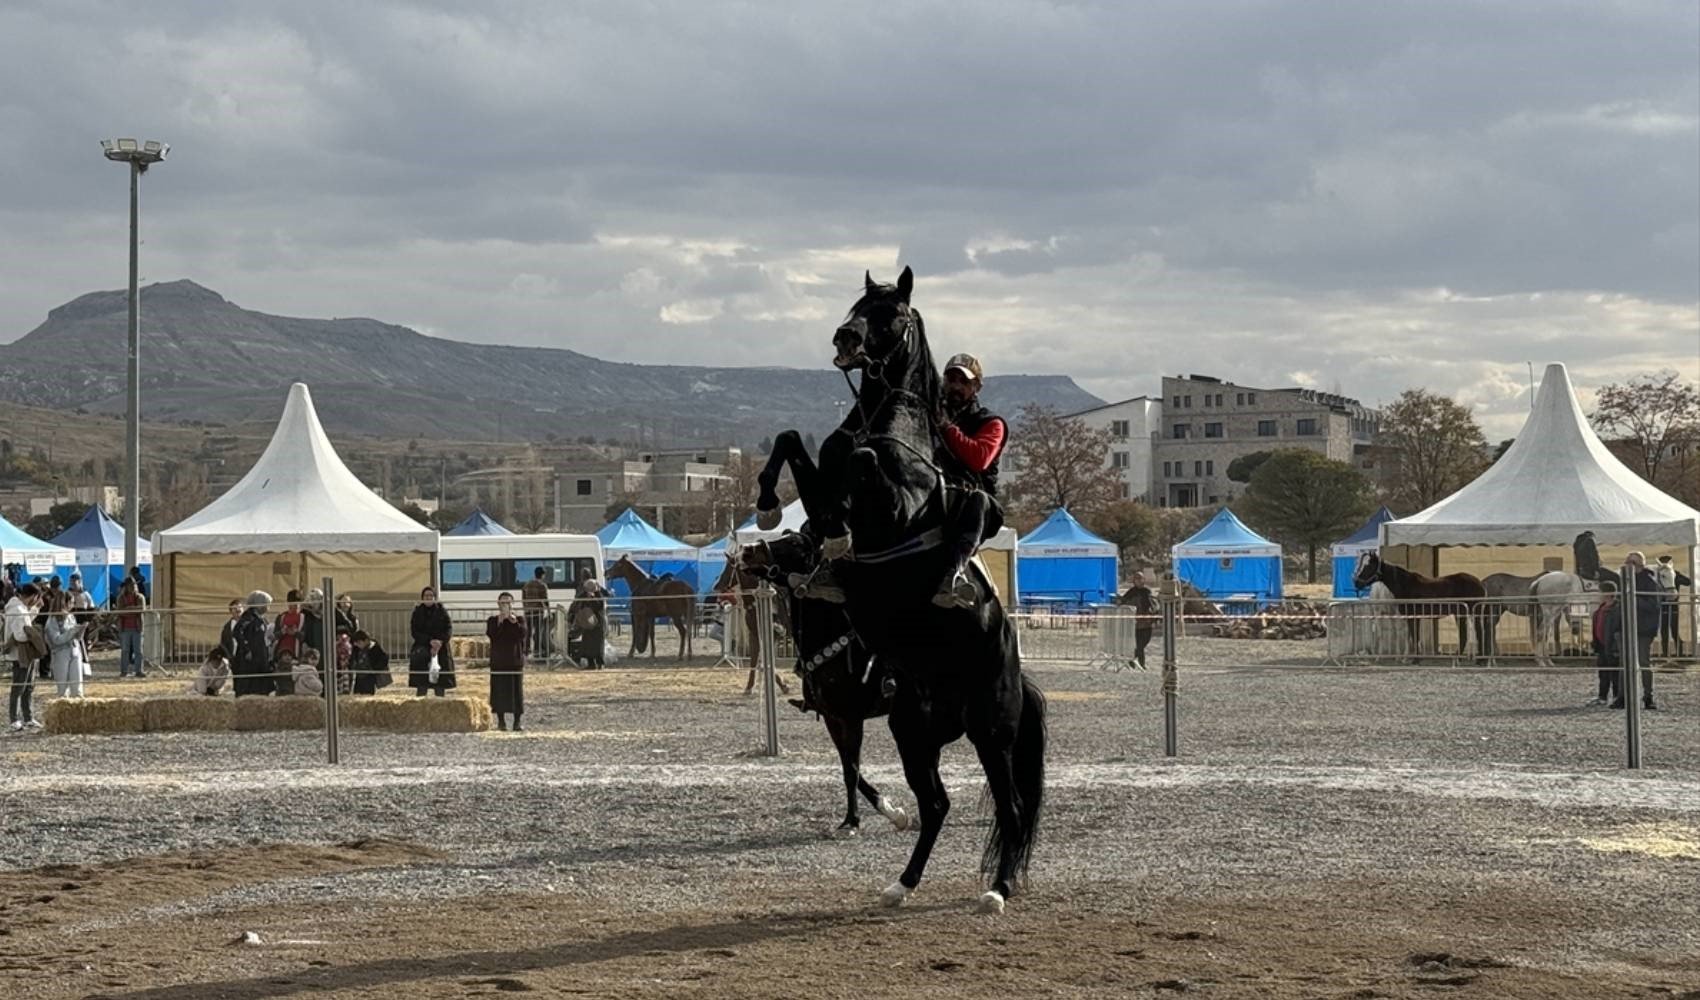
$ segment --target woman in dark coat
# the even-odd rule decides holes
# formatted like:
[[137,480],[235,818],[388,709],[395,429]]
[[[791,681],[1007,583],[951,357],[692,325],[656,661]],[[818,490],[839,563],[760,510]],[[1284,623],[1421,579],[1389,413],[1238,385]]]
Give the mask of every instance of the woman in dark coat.
[[504,715],[513,714],[513,731],[521,731],[523,710],[523,671],[527,650],[527,629],[525,619],[514,611],[512,594],[502,593],[498,598],[498,614],[487,619],[486,634],[490,641],[490,704],[500,730],[508,730]]
[[335,611],[335,618],[334,629],[336,634],[346,634],[352,637],[357,632],[362,630],[359,617],[354,610],[352,597],[346,593],[338,596]]
[[[428,690],[434,690],[438,696],[443,696],[445,690],[456,686],[449,640],[452,633],[452,626],[447,610],[437,603],[435,588],[427,586],[421,592],[421,600],[412,613],[410,624],[412,644],[409,660],[409,683],[419,696],[424,696]],[[429,666],[433,653],[438,657],[440,669],[437,681],[433,684],[429,676]]]
[[256,591],[249,594],[246,600],[246,609],[233,627],[233,635],[236,651],[231,663],[232,687],[235,696],[272,694],[275,680],[271,675],[271,644],[265,617],[270,601],[270,595],[262,591]]

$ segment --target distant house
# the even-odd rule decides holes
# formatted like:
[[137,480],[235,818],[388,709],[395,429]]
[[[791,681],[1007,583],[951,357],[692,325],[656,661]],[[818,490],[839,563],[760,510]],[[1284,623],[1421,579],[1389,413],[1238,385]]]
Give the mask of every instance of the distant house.
[[1071,419],[1077,419],[1093,430],[1108,430],[1111,440],[1104,459],[1106,467],[1115,470],[1121,480],[1121,498],[1156,503],[1153,491],[1153,452],[1154,436],[1161,427],[1163,412],[1162,401],[1145,395],[1065,415]]

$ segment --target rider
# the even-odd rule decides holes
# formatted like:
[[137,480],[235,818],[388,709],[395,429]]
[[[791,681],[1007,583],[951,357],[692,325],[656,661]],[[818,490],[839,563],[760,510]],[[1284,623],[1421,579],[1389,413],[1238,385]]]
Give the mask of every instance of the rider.
[[997,500],[999,462],[1008,438],[1007,423],[977,401],[983,382],[982,364],[972,354],[960,353],[951,357],[944,367],[942,410],[939,418],[940,436],[955,465],[950,476],[969,491],[966,501],[947,526],[946,542],[954,551],[953,567],[933,599],[941,607],[972,607],[976,590],[966,576],[966,565],[982,541],[996,534],[1003,524],[1003,516]]

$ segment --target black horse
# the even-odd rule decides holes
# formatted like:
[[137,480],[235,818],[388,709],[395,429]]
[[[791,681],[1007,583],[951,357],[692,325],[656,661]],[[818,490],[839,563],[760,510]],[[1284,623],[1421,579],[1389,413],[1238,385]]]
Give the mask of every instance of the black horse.
[[778,539],[754,543],[755,551],[740,563],[746,573],[774,583],[788,610],[787,622],[798,654],[794,672],[801,678],[802,698],[790,700],[799,710],[816,712],[821,717],[840,757],[847,799],[846,814],[837,831],[848,836],[860,832],[859,793],[900,831],[909,827],[909,817],[863,777],[860,766],[865,721],[890,714],[893,698],[883,690],[882,673],[874,669],[873,658],[852,629],[842,594],[829,593],[831,586],[818,580],[819,547],[804,535],[788,534]]
[[835,581],[844,590],[853,631],[894,675],[897,689],[889,723],[921,818],[920,834],[904,872],[882,895],[888,905],[899,905],[918,884],[950,805],[938,768],[942,747],[966,735],[976,749],[996,811],[981,866],[992,886],[979,900],[982,910],[1000,912],[1028,867],[1042,812],[1046,737],[1044,697],[1021,670],[1014,627],[987,581],[976,578],[973,607],[944,609],[932,603],[940,581],[955,568],[950,540],[964,531],[979,531],[985,504],[947,481],[944,470],[951,462],[939,445],[935,428],[942,388],[919,313],[910,306],[914,274],[906,267],[894,287],[866,279],[864,292],[833,336],[837,368],[862,371],[856,405],[822,445],[818,467],[794,430],[782,433],[760,478],[758,509],[771,522],[780,508],[775,490],[781,469],[788,463],[809,519],[808,534],[822,542]]

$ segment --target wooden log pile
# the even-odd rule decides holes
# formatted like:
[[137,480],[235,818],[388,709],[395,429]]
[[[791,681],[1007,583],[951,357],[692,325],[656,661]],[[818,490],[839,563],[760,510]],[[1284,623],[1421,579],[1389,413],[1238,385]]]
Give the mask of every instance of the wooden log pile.
[[1236,617],[1218,622],[1211,626],[1211,635],[1217,638],[1242,639],[1306,640],[1326,637],[1326,604],[1302,600],[1289,600],[1271,607],[1256,615]]

